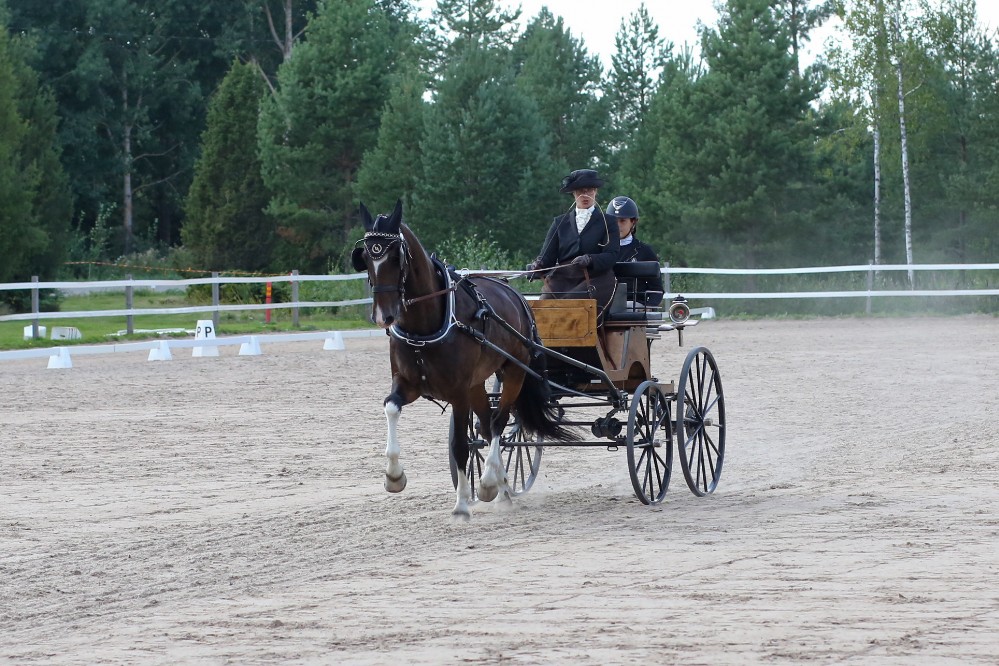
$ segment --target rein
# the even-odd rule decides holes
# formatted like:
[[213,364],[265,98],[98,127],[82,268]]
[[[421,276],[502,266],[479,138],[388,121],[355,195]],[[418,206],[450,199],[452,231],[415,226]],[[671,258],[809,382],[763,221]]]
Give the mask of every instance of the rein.
[[[403,300],[403,306],[406,307],[421,301],[426,300],[453,292],[457,288],[457,283],[454,283],[444,289],[411,299],[407,299]],[[390,288],[386,288],[385,291],[391,290]]]

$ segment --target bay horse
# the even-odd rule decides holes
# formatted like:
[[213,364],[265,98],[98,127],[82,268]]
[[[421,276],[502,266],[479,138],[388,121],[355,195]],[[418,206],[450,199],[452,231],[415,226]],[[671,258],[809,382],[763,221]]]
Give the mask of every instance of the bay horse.
[[[470,411],[475,413],[483,439],[491,443],[478,488],[479,499],[492,502],[502,491],[504,499],[511,496],[506,473],[501,461],[500,436],[514,407],[525,429],[550,440],[567,441],[575,436],[559,424],[559,414],[549,402],[549,387],[544,377],[544,355],[528,343],[539,341],[530,307],[520,293],[501,280],[485,277],[457,277],[426,250],[412,230],[402,220],[401,199],[390,215],[379,215],[374,219],[362,203],[359,208],[366,233],[352,253],[352,266],[360,272],[367,272],[372,294],[372,320],[390,335],[391,391],[384,401],[387,429],[385,487],[388,492],[401,492],[408,483],[400,457],[397,426],[402,408],[421,397],[450,403],[455,421],[449,450],[459,469],[454,516],[470,518],[471,490],[466,467],[469,454],[468,438]],[[494,374],[502,380],[502,391],[495,411],[491,407],[484,383]]]

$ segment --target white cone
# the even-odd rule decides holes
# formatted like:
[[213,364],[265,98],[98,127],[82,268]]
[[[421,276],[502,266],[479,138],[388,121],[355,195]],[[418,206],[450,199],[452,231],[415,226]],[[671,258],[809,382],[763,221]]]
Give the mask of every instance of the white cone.
[[241,344],[238,354],[240,356],[253,356],[262,354],[259,342],[256,336],[250,336],[249,341]]
[[334,332],[332,336],[326,339],[323,348],[325,350],[344,350],[345,348],[343,338],[340,332]]
[[168,343],[165,341],[160,341],[158,347],[150,350],[147,361],[168,361],[172,360],[172,355]]
[[62,346],[59,350],[58,356],[54,354],[50,356],[48,364],[48,369],[53,369],[72,368],[73,366],[70,354],[68,349]]

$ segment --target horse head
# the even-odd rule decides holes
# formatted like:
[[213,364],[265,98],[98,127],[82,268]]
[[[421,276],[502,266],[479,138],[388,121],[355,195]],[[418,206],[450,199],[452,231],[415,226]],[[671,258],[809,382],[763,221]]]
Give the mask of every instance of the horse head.
[[353,267],[360,272],[367,271],[373,299],[372,320],[382,328],[387,328],[397,321],[405,304],[405,287],[409,271],[409,248],[402,232],[402,203],[400,199],[390,215],[381,214],[374,218],[362,203],[360,209],[365,231],[364,237],[353,251],[351,257]]

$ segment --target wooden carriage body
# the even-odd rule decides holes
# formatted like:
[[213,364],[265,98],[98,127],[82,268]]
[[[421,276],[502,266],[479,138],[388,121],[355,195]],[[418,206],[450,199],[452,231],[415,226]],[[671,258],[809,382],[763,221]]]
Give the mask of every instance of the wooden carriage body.
[[[658,277],[659,262],[621,262],[614,267],[618,282],[612,299],[601,316],[593,299],[556,299],[531,301],[531,305],[542,341],[545,347],[602,370],[606,377],[585,373],[556,359],[549,364],[549,372],[577,390],[588,392],[604,392],[610,390],[607,380],[618,390],[632,392],[645,381],[653,378],[650,359],[651,341],[660,337],[659,326],[663,321],[663,311],[659,308],[646,308],[643,304],[647,295],[639,287],[643,279]],[[661,387],[668,393],[673,389],[670,383]]]
[[[542,342],[546,348],[554,350],[587,364],[602,369],[617,389],[630,392],[646,380],[652,378],[650,359],[650,341],[659,335],[649,332],[648,322],[623,319],[614,322],[609,317],[598,327],[597,304],[594,299],[553,299],[530,301]],[[601,378],[577,370],[550,358],[548,371],[569,382],[576,390],[604,392],[609,388]]]

